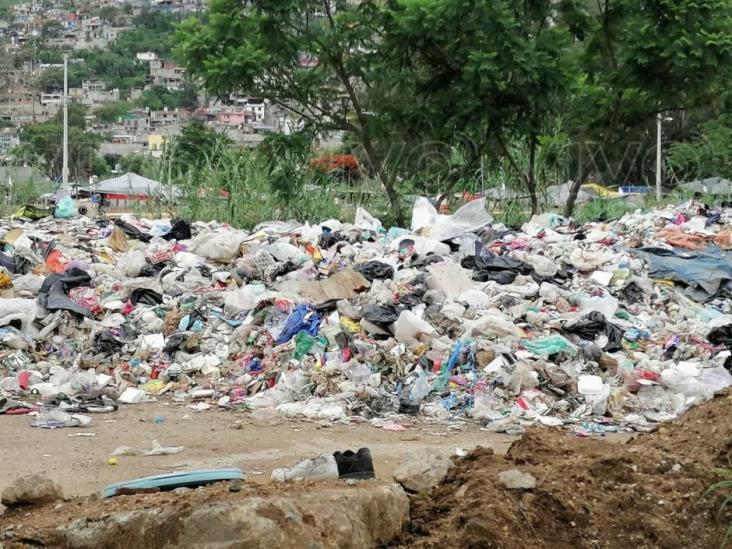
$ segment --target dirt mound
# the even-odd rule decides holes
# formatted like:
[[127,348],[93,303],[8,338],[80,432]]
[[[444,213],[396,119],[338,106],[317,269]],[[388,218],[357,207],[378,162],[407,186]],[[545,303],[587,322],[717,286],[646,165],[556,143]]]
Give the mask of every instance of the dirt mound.
[[[444,484],[413,502],[409,530],[400,543],[408,547],[521,548],[635,547],[642,548],[719,548],[724,537],[724,525],[715,520],[716,502],[703,496],[705,489],[720,477],[720,467],[730,467],[732,443],[732,393],[727,393],[689,412],[681,419],[650,435],[643,435],[626,444],[610,444],[601,440],[580,439],[558,431],[532,430],[512,446],[505,458],[479,448],[459,461],[449,474]],[[499,473],[514,467],[536,478],[536,488],[531,491],[507,490],[499,480]]]

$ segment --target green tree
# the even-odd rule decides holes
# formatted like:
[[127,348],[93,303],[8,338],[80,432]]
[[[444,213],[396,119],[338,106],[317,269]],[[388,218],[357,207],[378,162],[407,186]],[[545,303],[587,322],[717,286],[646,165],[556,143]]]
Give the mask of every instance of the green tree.
[[[68,107],[68,124],[70,128],[77,128],[82,131],[86,131],[86,117],[87,111],[86,107],[79,103],[74,101],[70,101]],[[60,108],[51,120],[52,123],[60,125],[63,124],[63,112]]]
[[[62,114],[60,110],[57,115],[46,123],[25,126],[20,133],[21,145],[21,151],[25,159],[32,159],[47,176],[57,178],[61,176],[63,160],[63,133]],[[82,180],[100,168],[97,151],[102,140],[101,136],[85,131],[85,109],[77,103],[70,103],[69,108],[69,172],[72,180]]]
[[206,163],[215,164],[220,154],[230,146],[231,142],[226,135],[206,126],[200,121],[194,120],[185,126],[179,135],[166,147],[165,160],[176,172],[194,172]]
[[581,184],[606,161],[612,164],[622,163],[628,143],[645,139],[655,133],[655,115],[671,110],[686,111],[712,102],[726,86],[732,69],[732,2],[724,0],[600,0],[586,29],[584,45],[577,57],[582,77],[574,95],[568,98],[565,118],[571,138],[582,154],[575,158],[574,183],[564,212],[570,216]]
[[123,19],[123,12],[120,7],[116,6],[105,5],[105,6],[100,7],[97,13],[100,18],[109,23],[113,25],[116,25],[121,23]]
[[176,52],[191,75],[200,77],[209,90],[222,97],[233,91],[248,93],[267,99],[275,106],[289,112],[301,127],[306,127],[319,135],[338,130],[352,135],[362,148],[369,168],[381,182],[388,197],[395,220],[401,224],[404,218],[394,175],[388,171],[378,147],[379,130],[377,113],[367,108],[366,92],[382,66],[376,53],[380,3],[370,0],[354,5],[339,2],[337,12],[332,1],[296,0],[253,0],[245,4],[237,0],[213,0],[210,5],[207,22],[191,18],[179,26],[176,33]]
[[95,113],[98,120],[104,123],[112,123],[116,122],[127,114],[133,107],[131,104],[125,101],[119,101],[121,102],[112,103],[104,105]]
[[52,19],[44,22],[42,30],[42,36],[45,38],[57,38],[61,36],[63,32],[64,28],[63,23],[57,20]]
[[182,89],[177,92],[176,94],[178,98],[178,106],[186,109],[192,111],[199,107],[198,94],[198,87],[192,82],[188,80],[184,82]]
[[694,179],[719,176],[726,178],[732,178],[732,115],[726,114],[700,125],[700,134],[688,141],[673,144],[668,151],[668,162],[676,175],[681,179]]
[[[537,154],[546,132],[551,130],[569,92],[578,78],[571,55],[575,42],[574,27],[587,16],[573,1],[538,0],[526,3],[504,0],[428,0],[420,2],[396,1],[387,12],[380,52],[385,62],[381,93],[371,105],[371,109],[381,108],[396,127],[418,136],[417,142],[427,143],[416,160],[435,155],[445,169],[430,163],[427,168],[441,171],[443,177],[439,182],[443,196],[478,168],[482,158],[505,159],[528,193],[532,211],[540,209],[537,188]],[[526,151],[523,162],[512,145],[519,142]]]
[[149,71],[146,65],[140,62],[129,52],[122,54],[118,52],[95,50],[88,50],[80,53],[84,59],[90,77],[103,80],[111,88],[128,89],[132,86],[143,84]]
[[142,96],[137,101],[138,106],[153,110],[174,109],[181,106],[180,95],[178,92],[172,91],[163,86],[154,86],[143,92]]
[[[43,93],[56,93],[63,92],[64,78],[64,69],[61,67],[51,67],[43,70],[34,83],[37,90]],[[69,88],[80,88],[84,79],[88,77],[88,70],[82,65],[74,63],[69,65],[68,76],[68,84]]]

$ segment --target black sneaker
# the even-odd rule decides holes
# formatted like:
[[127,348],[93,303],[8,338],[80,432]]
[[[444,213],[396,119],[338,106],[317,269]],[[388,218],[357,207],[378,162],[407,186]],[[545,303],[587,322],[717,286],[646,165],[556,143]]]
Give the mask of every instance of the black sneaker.
[[355,453],[350,450],[343,452],[335,452],[334,457],[338,467],[339,479],[354,479],[358,480],[375,479],[375,474],[371,454],[369,448],[361,448]]

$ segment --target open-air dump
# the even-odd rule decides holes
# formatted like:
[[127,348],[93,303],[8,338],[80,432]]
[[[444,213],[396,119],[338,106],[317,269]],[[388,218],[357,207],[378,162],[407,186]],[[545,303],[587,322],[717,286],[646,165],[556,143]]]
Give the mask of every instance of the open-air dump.
[[116,220],[15,219],[2,222],[0,405],[4,465],[0,546],[113,547],[123,535],[136,547],[376,546],[389,545],[436,547],[715,547],[725,539],[725,516],[709,487],[724,478],[731,456],[730,387],[732,211],[691,202],[581,226],[556,214],[536,215],[518,231],[509,229],[489,216],[482,200],[471,201],[451,215],[440,215],[425,198],[415,201],[410,228],[389,228],[360,208],[352,221],[327,220],[317,225],[273,222],[243,232],[222,224],[123,216]]

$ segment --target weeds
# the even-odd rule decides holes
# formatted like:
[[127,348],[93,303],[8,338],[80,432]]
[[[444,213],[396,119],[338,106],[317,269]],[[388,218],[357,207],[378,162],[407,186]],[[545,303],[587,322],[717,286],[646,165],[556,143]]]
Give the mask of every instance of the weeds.
[[267,159],[257,152],[228,150],[215,161],[207,161],[197,170],[174,176],[168,174],[170,185],[177,185],[183,192],[180,209],[180,214],[190,219],[217,220],[237,227],[250,229],[263,221],[274,220],[321,221],[330,217],[339,217],[340,209],[334,194],[325,186],[307,185],[294,181],[286,193],[273,191]]
[[[732,470],[728,470],[725,475],[727,478],[710,486],[705,493],[705,497],[713,495],[717,496],[721,491],[723,499],[718,508],[717,515],[717,519],[722,519],[725,512],[728,507],[732,507]],[[732,536],[732,524],[731,522],[727,528],[725,538],[721,546],[725,547]]]

